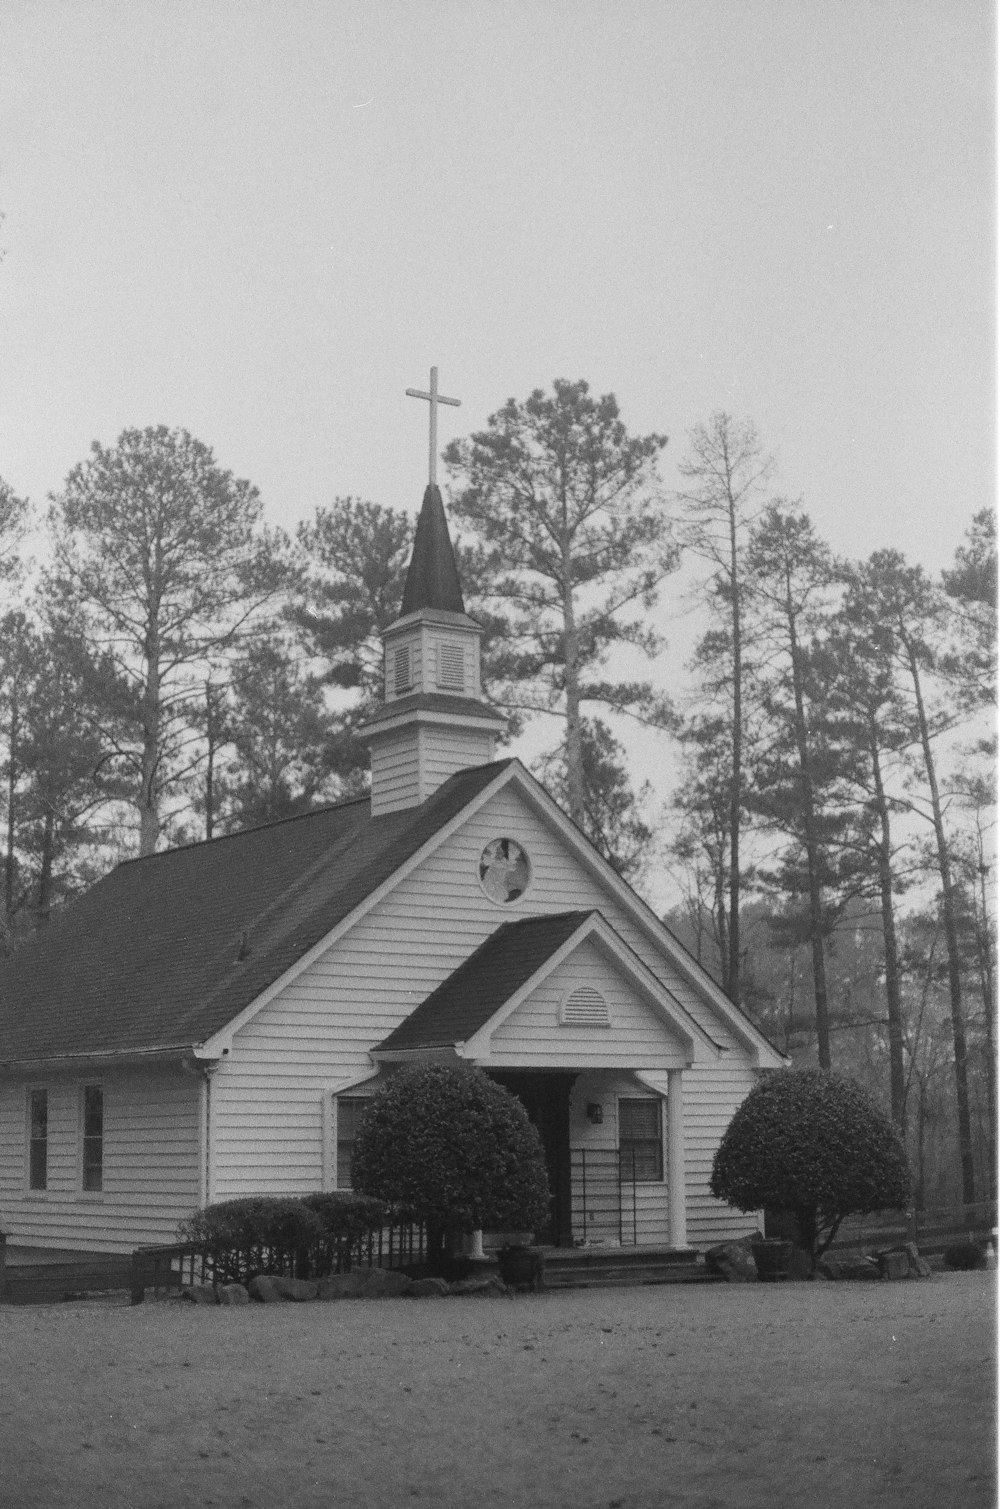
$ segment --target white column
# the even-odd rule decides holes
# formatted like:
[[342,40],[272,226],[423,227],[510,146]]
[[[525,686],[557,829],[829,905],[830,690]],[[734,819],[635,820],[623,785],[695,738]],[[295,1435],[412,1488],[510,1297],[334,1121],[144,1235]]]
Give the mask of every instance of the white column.
[[668,1073],[667,1118],[667,1171],[670,1244],[675,1248],[687,1247],[686,1216],[684,1117],[682,1080],[683,1070],[671,1068]]

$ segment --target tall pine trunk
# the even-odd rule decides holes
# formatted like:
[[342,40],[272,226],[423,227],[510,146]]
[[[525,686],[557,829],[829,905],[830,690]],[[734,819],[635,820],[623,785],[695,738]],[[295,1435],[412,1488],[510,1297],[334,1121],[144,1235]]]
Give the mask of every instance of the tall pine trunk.
[[890,1066],[890,1098],[892,1119],[904,1137],[906,1129],[906,1090],[903,1051],[903,1023],[898,948],[893,897],[892,853],[889,809],[882,776],[877,725],[871,716],[868,721],[869,751],[875,795],[875,806],[880,828],[877,856],[884,953]]
[[739,597],[738,558],[735,507],[731,502],[729,512],[732,605],[733,657],[733,702],[732,761],[729,822],[730,835],[728,938],[728,968],[724,988],[731,1001],[738,1006],[741,1000],[740,873],[740,850],[742,803],[742,755],[743,733],[742,690],[742,628]]
[[915,645],[904,632],[900,632],[900,639],[906,653],[913,686],[920,739],[931,802],[937,862],[941,885],[941,916],[947,955],[950,1005],[954,1052],[954,1064],[963,1200],[967,1205],[975,1202],[975,1178],[971,1121],[968,1086],[968,1060],[962,991],[960,951],[950,853],[944,826],[942,809]]
[[583,768],[583,747],[581,723],[577,633],[571,575],[570,545],[566,544],[563,553],[563,575],[562,586],[564,633],[566,720],[566,757],[569,816],[582,831],[586,831],[585,782]]
[[160,759],[161,705],[160,672],[160,651],[158,627],[154,621],[150,622],[146,643],[146,678],[143,690],[142,721],[143,738],[141,756],[139,805],[140,825],[139,855],[143,857],[154,853],[159,835],[159,808],[157,778]]
[[818,1061],[821,1068],[828,1070],[832,1067],[829,1022],[828,994],[825,966],[823,902],[820,874],[821,856],[816,827],[815,799],[808,720],[805,705],[804,679],[790,585],[787,600],[787,615],[795,713],[794,737],[799,759],[799,776],[808,882],[809,927],[813,972]]

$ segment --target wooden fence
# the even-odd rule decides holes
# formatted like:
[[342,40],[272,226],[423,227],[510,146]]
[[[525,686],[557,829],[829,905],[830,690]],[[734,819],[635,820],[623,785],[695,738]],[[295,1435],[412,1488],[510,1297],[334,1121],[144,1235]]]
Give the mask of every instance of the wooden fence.
[[923,1257],[939,1257],[949,1246],[968,1240],[984,1245],[992,1241],[995,1251],[997,1235],[997,1201],[975,1204],[906,1211],[880,1212],[875,1215],[850,1217],[844,1221],[830,1251],[869,1252],[907,1242],[914,1242]]

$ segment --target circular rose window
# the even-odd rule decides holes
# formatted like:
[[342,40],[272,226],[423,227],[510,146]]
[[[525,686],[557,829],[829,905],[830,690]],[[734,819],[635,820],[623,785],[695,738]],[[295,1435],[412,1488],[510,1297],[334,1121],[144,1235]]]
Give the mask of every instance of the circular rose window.
[[515,901],[525,893],[530,882],[531,868],[527,853],[516,841],[508,838],[501,838],[491,842],[484,848],[479,863],[479,876],[482,887],[488,897],[496,903],[505,904]]

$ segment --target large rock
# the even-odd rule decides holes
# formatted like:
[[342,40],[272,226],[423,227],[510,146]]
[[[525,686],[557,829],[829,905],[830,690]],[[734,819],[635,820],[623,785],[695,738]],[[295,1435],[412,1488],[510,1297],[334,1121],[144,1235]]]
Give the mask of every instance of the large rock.
[[203,1305],[215,1305],[219,1303],[218,1293],[212,1285],[204,1284],[193,1284],[181,1289],[181,1298]]
[[508,1296],[511,1292],[498,1275],[483,1275],[454,1282],[450,1286],[450,1294],[455,1295],[460,1295],[484,1297],[501,1296]]
[[231,1283],[219,1286],[217,1293],[217,1298],[220,1305],[234,1306],[250,1304],[250,1296],[246,1287],[238,1283]]
[[801,1248],[795,1247],[789,1257],[787,1275],[789,1280],[812,1280],[814,1276],[814,1268],[812,1254]]
[[260,1275],[252,1279],[248,1287],[250,1298],[266,1304],[280,1301],[303,1302],[317,1299],[318,1293],[318,1284],[312,1281],[280,1276]]
[[294,1302],[305,1302],[315,1300],[318,1296],[318,1284],[314,1281],[281,1276],[276,1279],[279,1294],[282,1299]]
[[880,1251],[878,1257],[883,1277],[891,1278],[927,1278],[932,1276],[932,1270],[928,1262],[921,1257],[915,1243],[910,1242]]
[[258,1275],[251,1280],[248,1286],[248,1291],[251,1299],[263,1303],[272,1303],[281,1302],[284,1297],[279,1287],[280,1280],[274,1276],[264,1275]]
[[705,1254],[706,1267],[712,1272],[721,1275],[729,1282],[755,1282],[759,1276],[748,1239],[721,1243],[707,1250]]
[[869,1257],[857,1257],[843,1260],[840,1265],[839,1277],[848,1280],[879,1280],[881,1276],[878,1261]]
[[398,1271],[378,1268],[363,1268],[324,1278],[318,1281],[318,1299],[327,1301],[354,1298],[392,1297],[409,1294],[412,1282],[408,1276]]
[[442,1279],[438,1277],[426,1277],[412,1281],[407,1294],[411,1297],[444,1297],[450,1293],[449,1285]]

